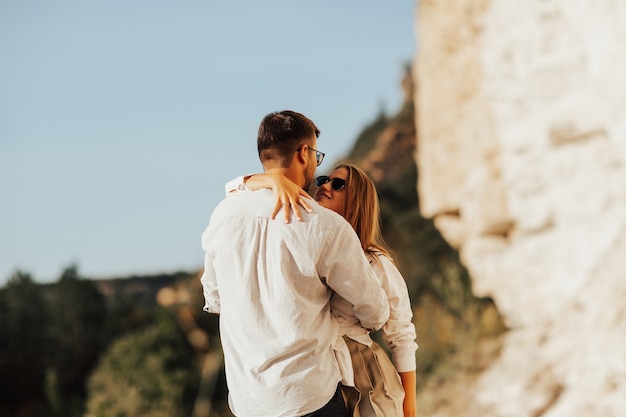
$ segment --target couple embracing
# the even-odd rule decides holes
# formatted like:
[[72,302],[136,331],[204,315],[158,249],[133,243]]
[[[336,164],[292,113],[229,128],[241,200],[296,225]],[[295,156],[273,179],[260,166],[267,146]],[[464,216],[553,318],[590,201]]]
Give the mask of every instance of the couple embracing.
[[[320,131],[311,120],[296,111],[282,111],[268,114],[262,121],[258,131],[257,146],[264,173],[235,179],[226,185],[227,196],[215,209],[202,236],[202,245],[205,252],[204,272],[201,278],[205,300],[205,311],[220,315],[220,328],[231,411],[238,417],[331,417],[345,416],[368,417],[415,416],[415,363],[416,339],[407,287],[382,240],[379,227],[379,203],[373,182],[362,170],[351,164],[340,164],[327,176],[315,178],[316,190],[314,200],[306,193],[325,154],[316,149]],[[370,336],[370,332],[381,329],[383,338],[391,353],[391,358]],[[280,210],[284,210],[285,221],[274,220]],[[297,220],[291,222],[292,211]]]

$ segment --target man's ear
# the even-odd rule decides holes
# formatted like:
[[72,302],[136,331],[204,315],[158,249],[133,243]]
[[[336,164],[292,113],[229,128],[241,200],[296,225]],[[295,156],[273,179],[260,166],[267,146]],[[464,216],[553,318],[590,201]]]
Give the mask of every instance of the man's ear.
[[297,153],[297,157],[299,162],[303,164],[307,164],[308,160],[307,156],[308,150],[309,149],[308,145],[305,144],[300,147],[298,152]]

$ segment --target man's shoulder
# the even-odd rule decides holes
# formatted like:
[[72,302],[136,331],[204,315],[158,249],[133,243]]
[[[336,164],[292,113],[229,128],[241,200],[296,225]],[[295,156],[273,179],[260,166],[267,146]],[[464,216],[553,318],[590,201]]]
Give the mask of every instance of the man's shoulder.
[[354,239],[358,241],[358,238],[355,231],[345,218],[339,214],[331,210],[321,206],[316,203],[310,205],[313,210],[309,215],[312,230],[316,230],[320,237],[330,238],[334,240],[338,239],[342,240],[347,239]]
[[348,225],[348,224],[344,217],[333,211],[324,207],[323,207],[313,200],[309,204],[313,211],[310,217],[316,221],[322,224],[332,225],[339,224],[344,225]]
[[238,192],[227,194],[218,205],[233,207],[238,206],[245,207],[249,207],[248,205],[254,202],[255,205],[264,204],[272,205],[273,197],[273,193],[268,188],[254,191],[249,190],[242,192]]
[[237,217],[256,216],[263,216],[264,214],[269,217],[273,208],[272,197],[272,192],[266,193],[267,190],[260,190],[258,191],[249,191],[230,194],[224,197],[215,207],[212,212],[211,218],[215,220]]

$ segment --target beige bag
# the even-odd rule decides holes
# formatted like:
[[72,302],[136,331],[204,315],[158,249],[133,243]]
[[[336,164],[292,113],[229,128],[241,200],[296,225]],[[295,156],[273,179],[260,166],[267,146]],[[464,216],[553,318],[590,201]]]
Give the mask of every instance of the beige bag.
[[354,372],[355,387],[342,386],[342,392],[348,408],[354,417],[403,417],[404,390],[399,375],[385,351],[374,342],[370,348],[347,337],[344,337],[349,348]]

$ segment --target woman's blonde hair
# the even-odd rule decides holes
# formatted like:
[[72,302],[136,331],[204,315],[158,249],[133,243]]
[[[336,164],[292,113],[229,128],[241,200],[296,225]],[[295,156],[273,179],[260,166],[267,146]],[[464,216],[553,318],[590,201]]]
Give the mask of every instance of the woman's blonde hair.
[[[345,219],[350,223],[356,232],[360,240],[364,252],[374,254],[378,252],[383,254],[390,258],[390,251],[387,247],[383,239],[380,226],[380,206],[376,188],[370,177],[360,168],[350,163],[340,163],[334,169],[345,168],[348,172],[344,192],[346,193],[343,210]],[[373,259],[377,260],[376,255]]]

